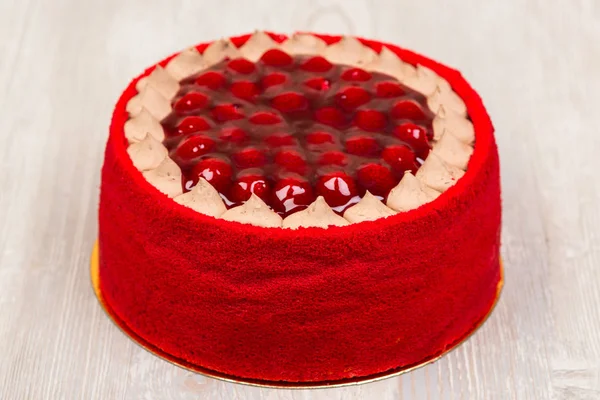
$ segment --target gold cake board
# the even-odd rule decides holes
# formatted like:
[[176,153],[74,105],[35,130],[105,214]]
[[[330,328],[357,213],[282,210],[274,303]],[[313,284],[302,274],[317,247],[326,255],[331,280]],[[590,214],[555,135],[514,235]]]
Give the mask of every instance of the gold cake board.
[[489,311],[477,325],[461,339],[441,354],[425,359],[420,363],[368,376],[333,381],[313,382],[298,382],[270,381],[242,378],[221,373],[193,364],[169,354],[143,339],[129,328],[114,312],[105,301],[100,288],[99,267],[99,251],[98,244],[96,241],[91,256],[91,278],[93,289],[101,306],[109,317],[130,339],[149,352],[173,364],[188,370],[213,378],[229,382],[269,388],[286,388],[290,389],[338,387],[355,385],[373,382],[404,374],[434,362],[458,347],[480,328],[491,314],[498,301],[504,281],[504,274],[502,260],[500,264],[500,271],[501,277],[498,284],[496,297]]

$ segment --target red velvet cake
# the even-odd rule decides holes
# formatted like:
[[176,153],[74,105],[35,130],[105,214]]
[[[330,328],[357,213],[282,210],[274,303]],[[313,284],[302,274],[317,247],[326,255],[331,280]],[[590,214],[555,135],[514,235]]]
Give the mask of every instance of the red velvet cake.
[[499,164],[492,124],[478,95],[456,71],[400,47],[362,39],[311,34],[278,35],[260,32],[192,47],[150,68],[127,87],[114,111],[102,174],[99,220],[99,286],[108,307],[130,331],[171,357],[220,375],[261,382],[333,382],[380,375],[429,361],[460,342],[486,317],[495,301],[501,278],[499,254],[501,214]]

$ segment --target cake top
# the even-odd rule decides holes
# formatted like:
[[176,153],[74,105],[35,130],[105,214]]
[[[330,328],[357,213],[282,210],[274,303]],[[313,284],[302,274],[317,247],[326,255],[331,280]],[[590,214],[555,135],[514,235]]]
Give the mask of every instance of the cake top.
[[126,105],[131,117],[125,125],[125,134],[130,143],[128,151],[134,164],[155,187],[178,202],[206,215],[267,227],[287,227],[343,225],[386,217],[413,209],[432,200],[455,183],[464,173],[473,150],[474,132],[464,104],[445,81],[429,69],[405,63],[386,47],[377,53],[356,39],[348,37],[330,45],[312,35],[297,34],[279,44],[265,33],[257,32],[238,48],[225,39],[213,43],[201,54],[194,48],[182,52],[163,68],[158,66],[137,84],[138,94]]

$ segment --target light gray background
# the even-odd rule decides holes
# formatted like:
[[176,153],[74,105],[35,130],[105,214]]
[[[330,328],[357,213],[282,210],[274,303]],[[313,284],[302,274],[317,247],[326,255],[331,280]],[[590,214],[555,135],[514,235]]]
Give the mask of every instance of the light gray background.
[[[325,0],[287,1],[109,0],[0,0],[0,399],[11,399],[584,399],[600,399],[600,161],[600,2],[596,0],[420,0],[377,1]],[[269,390],[225,383],[187,372],[152,356],[132,343],[105,317],[89,285],[88,258],[96,236],[99,175],[111,109],[129,79],[169,53],[198,42],[251,31],[256,28],[289,32],[296,29],[355,34],[393,42],[429,55],[459,69],[481,93],[495,122],[502,162],[504,205],[503,255],[506,269],[506,287],[496,312],[480,331],[458,350],[433,365],[401,377],[358,387],[309,391]]]

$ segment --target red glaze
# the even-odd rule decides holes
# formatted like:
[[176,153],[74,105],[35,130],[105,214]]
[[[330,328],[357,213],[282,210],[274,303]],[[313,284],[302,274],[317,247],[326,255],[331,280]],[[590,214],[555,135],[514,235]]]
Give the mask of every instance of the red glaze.
[[[359,68],[333,64],[319,56],[291,56],[278,49],[266,51],[256,64],[242,58],[225,60],[198,74],[183,80],[181,89],[174,99],[175,109],[162,123],[168,133],[165,144],[186,175],[201,158],[184,155],[173,154],[187,135],[179,127],[182,114],[205,118],[210,128],[201,127],[203,134],[215,141],[215,146],[201,155],[231,160],[231,179],[235,180],[240,171],[253,167],[273,189],[279,179],[299,175],[306,179],[313,193],[322,175],[337,172],[349,177],[357,185],[357,191],[361,196],[368,187],[374,187],[385,197],[389,189],[397,184],[402,177],[397,159],[389,158],[395,165],[381,158],[381,149],[395,145],[403,145],[420,158],[426,157],[429,149],[427,138],[416,139],[409,133],[398,131],[405,126],[415,126],[416,122],[427,127],[431,124],[432,115],[427,109],[424,97],[387,75],[369,72]],[[380,174],[365,174],[358,180],[358,170],[369,163],[386,164],[387,170],[393,168],[393,186],[387,180],[382,184]],[[220,192],[228,205],[237,204],[226,192]],[[283,215],[302,209],[306,204],[299,204],[298,210],[278,208]],[[270,201],[277,196],[264,196],[268,204],[276,209]],[[184,189],[189,190],[189,180],[184,180]],[[367,182],[369,175],[378,181]],[[335,209],[342,214],[346,207]],[[192,134],[199,128],[190,128]]]
[[286,67],[292,65],[294,61],[293,57],[283,51],[276,49],[272,49],[264,53],[260,60],[265,64],[269,66],[280,67]]
[[264,76],[261,80],[261,86],[264,90],[269,88],[273,86],[284,84],[288,79],[287,75],[283,73],[279,72],[274,72]]
[[215,122],[223,122],[233,120],[243,119],[244,115],[235,105],[231,104],[225,104],[221,105],[216,105],[211,111],[211,115]]
[[177,126],[175,130],[177,135],[187,135],[211,129],[212,124],[208,122],[205,118],[197,116],[190,116],[183,119]]
[[[386,45],[407,62],[426,66],[448,81],[465,102],[475,127],[476,145],[464,178],[434,201],[415,210],[377,221],[325,229],[313,228],[294,230],[261,228],[208,217],[176,203],[151,186],[134,167],[126,151],[123,127],[127,119],[126,104],[136,93],[134,80],[120,98],[114,113],[102,173],[99,215],[100,285],[105,301],[121,320],[140,337],[173,356],[203,368],[242,378],[264,381],[319,382],[364,377],[418,364],[437,356],[467,336],[488,313],[496,297],[500,277],[499,258],[501,213],[499,164],[492,124],[479,97],[458,72],[406,50]],[[247,36],[232,39],[237,46],[246,41]],[[377,52],[383,44],[366,41]],[[329,44],[340,37],[322,36]]]
[[408,145],[416,155],[424,159],[427,157],[430,149],[430,145],[428,139],[429,135],[427,129],[422,126],[409,122],[405,122],[393,128],[393,135]]
[[307,58],[300,63],[300,69],[310,72],[316,72],[321,73],[329,71],[334,66],[327,60],[321,56],[315,56]]
[[342,72],[341,77],[344,80],[352,82],[367,82],[372,78],[372,74],[362,69],[358,68],[349,68]]
[[390,81],[384,81],[376,84],[375,88],[375,92],[377,97],[386,98],[393,98],[400,97],[405,95],[405,91],[403,87],[398,82]]
[[291,213],[289,212],[304,209],[315,200],[313,190],[309,182],[302,178],[288,177],[290,178],[283,178],[276,183],[273,189],[270,202],[272,205],[274,210],[286,216]]
[[391,166],[392,170],[397,176],[402,177],[407,170],[415,174],[418,168],[414,152],[407,146],[402,144],[398,145],[391,145],[384,149],[382,153],[382,158],[387,164]]
[[371,96],[369,92],[362,88],[353,86],[350,86],[338,92],[335,97],[337,103],[339,107],[346,111],[350,111],[355,109],[360,106],[370,101]]
[[220,159],[212,158],[204,159],[195,165],[192,169],[190,174],[188,174],[188,178],[184,183],[184,187],[190,190],[198,181],[200,177],[204,178],[207,181],[212,184],[215,188],[221,192],[227,191],[231,182],[232,171],[231,167],[227,162]]
[[349,176],[342,172],[324,174],[319,177],[316,183],[316,190],[317,194],[323,196],[327,203],[332,207],[336,207],[345,206],[353,203],[351,202],[358,193],[354,180]]
[[371,163],[361,166],[357,171],[357,179],[362,188],[371,192],[371,193],[386,198],[389,192],[396,184],[396,178],[390,169],[386,166],[380,164]]
[[180,143],[175,152],[178,159],[186,163],[196,158],[211,152],[215,148],[215,143],[213,139],[204,135],[199,134],[189,137]]
[[248,81],[239,81],[231,84],[230,90],[233,95],[238,98],[244,100],[253,102],[256,98],[260,92],[258,87],[255,83]]
[[227,62],[227,67],[235,72],[241,74],[246,75],[250,74],[255,71],[255,64],[250,61],[243,58],[238,58]]
[[313,89],[319,92],[325,92],[329,90],[331,86],[331,81],[328,79],[321,77],[314,77],[316,78],[311,78],[305,81],[304,80],[304,85],[309,88]]
[[415,120],[419,121],[427,119],[427,112],[420,103],[410,100],[401,100],[396,103],[392,108],[390,112],[390,116],[394,119],[398,120],[403,119]]
[[258,196],[265,201],[269,194],[269,185],[264,177],[260,175],[251,174],[239,177],[233,184],[230,189],[228,197],[235,205],[239,205],[249,199],[252,193]]
[[184,114],[200,110],[204,108],[209,104],[209,100],[207,96],[201,93],[197,92],[189,92],[178,100],[177,100],[173,106],[174,110],[180,114]]
[[204,72],[199,75],[195,78],[195,84],[200,86],[204,86],[208,88],[213,90],[217,90],[225,86],[227,82],[226,78],[222,73],[214,71],[207,71],[209,72]]

